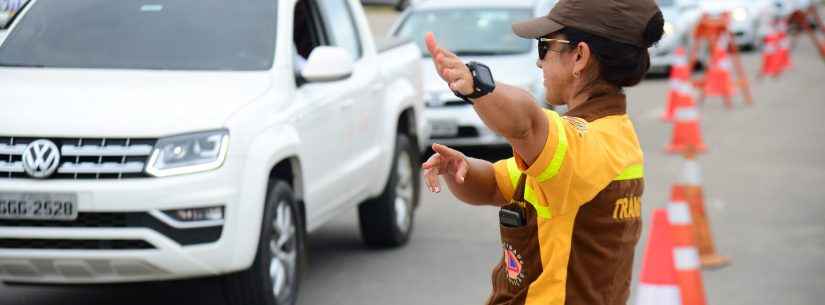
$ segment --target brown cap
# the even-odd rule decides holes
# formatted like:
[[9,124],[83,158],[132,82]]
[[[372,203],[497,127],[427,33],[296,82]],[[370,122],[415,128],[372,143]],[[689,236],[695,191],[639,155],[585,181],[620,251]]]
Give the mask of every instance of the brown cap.
[[616,41],[646,48],[647,44],[644,38],[644,33],[648,23],[659,10],[655,0],[559,0],[547,16],[513,24],[512,28],[515,34],[523,38],[536,39],[558,31],[566,27],[571,27],[595,35]]

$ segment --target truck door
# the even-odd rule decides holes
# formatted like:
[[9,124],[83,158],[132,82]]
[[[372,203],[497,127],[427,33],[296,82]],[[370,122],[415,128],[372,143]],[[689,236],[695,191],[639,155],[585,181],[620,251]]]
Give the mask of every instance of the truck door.
[[382,113],[381,100],[379,94],[382,85],[378,76],[378,68],[374,54],[369,54],[364,48],[362,35],[370,35],[368,28],[359,28],[352,5],[361,5],[356,2],[348,0],[318,0],[319,6],[325,22],[330,44],[347,49],[355,60],[353,76],[345,81],[345,86],[349,87],[347,104],[342,106],[347,110],[346,114],[348,122],[348,136],[343,139],[350,150],[347,156],[340,158],[348,163],[349,176],[346,183],[354,193],[355,199],[364,195],[368,182],[381,176],[374,173],[380,153],[378,144],[380,140],[386,137],[376,117]]

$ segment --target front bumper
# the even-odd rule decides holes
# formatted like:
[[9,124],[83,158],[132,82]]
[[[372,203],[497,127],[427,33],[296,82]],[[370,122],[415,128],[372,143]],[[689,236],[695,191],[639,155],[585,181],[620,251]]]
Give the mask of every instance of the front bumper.
[[[211,172],[173,177],[83,181],[10,179],[0,184],[0,192],[63,193],[77,193],[79,218],[70,222],[22,220],[0,220],[0,280],[27,283],[104,283],[160,280],[215,275],[238,270],[238,266],[232,266],[232,256],[247,249],[233,249],[239,238],[231,228],[241,217],[236,213],[239,193],[226,170],[222,169]],[[161,210],[224,205],[224,223],[195,228],[182,228],[155,215]]]
[[[508,145],[506,139],[496,134],[487,127],[470,105],[463,104],[459,105],[449,105],[439,107],[428,107],[425,111],[425,116],[431,131],[429,144],[437,143],[449,146],[491,146]],[[449,135],[438,134],[433,126],[437,124],[443,124],[446,122],[457,125],[457,134]]]

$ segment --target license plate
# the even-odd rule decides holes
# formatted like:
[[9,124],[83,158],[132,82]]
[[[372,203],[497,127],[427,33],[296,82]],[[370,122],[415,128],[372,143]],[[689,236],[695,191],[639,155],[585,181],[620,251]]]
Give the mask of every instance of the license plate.
[[48,193],[0,193],[0,219],[24,219],[47,220],[75,220],[78,214],[77,205],[77,194]]
[[458,125],[456,121],[450,120],[430,120],[431,128],[431,136],[436,137],[453,137],[458,135]]

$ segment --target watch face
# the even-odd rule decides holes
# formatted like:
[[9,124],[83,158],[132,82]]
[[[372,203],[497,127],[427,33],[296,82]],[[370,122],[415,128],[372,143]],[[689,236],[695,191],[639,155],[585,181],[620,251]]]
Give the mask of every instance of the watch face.
[[491,72],[487,67],[481,65],[477,65],[476,68],[476,75],[479,81],[483,84],[487,85],[491,85],[494,83]]

